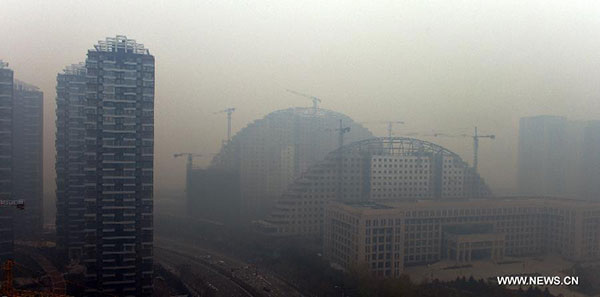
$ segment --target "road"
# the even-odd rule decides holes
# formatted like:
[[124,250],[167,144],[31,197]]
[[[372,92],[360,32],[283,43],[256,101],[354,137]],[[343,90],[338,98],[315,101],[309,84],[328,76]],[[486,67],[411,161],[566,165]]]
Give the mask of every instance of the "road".
[[[168,270],[178,276],[192,294],[196,296],[201,296],[203,291],[210,290],[214,291],[214,296],[233,297],[259,297],[259,294],[254,294],[248,291],[241,286],[224,273],[199,260],[192,256],[172,250],[159,247],[155,247],[155,260]],[[189,269],[182,269],[182,267],[189,267]]]
[[205,249],[192,244],[168,239],[160,237],[155,237],[155,245],[157,258],[160,262],[159,251],[169,251],[178,253],[186,256],[196,263],[213,268],[214,271],[219,271],[231,281],[232,281],[250,286],[248,293],[268,297],[305,297],[298,290],[283,280],[267,271],[259,271],[256,267],[242,261],[217,252]]

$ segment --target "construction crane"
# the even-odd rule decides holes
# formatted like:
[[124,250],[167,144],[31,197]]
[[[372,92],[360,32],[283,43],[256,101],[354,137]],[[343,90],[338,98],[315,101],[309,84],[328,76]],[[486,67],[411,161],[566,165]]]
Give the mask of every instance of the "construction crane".
[[14,260],[8,259],[4,264],[2,268],[3,272],[2,286],[0,289],[0,296],[13,297],[68,297],[68,295],[42,291],[21,290],[13,288],[13,274],[12,270],[15,264]]
[[195,157],[199,157],[203,156],[201,154],[193,153],[176,153],[172,156],[175,158],[181,157],[183,156],[187,156],[186,171],[186,181],[185,192],[188,193],[189,188],[191,181],[191,171],[193,167],[193,158]]
[[344,141],[344,134],[350,132],[350,127],[343,127],[343,122],[341,118],[339,121],[339,128],[335,130],[339,132],[339,147],[340,149],[343,145]]
[[406,124],[402,121],[377,121],[373,122],[361,122],[361,124],[387,124],[387,129],[389,139],[390,138],[392,138],[393,126],[395,124]]
[[213,113],[216,114],[226,113],[227,115],[228,128],[227,129],[227,143],[228,145],[231,139],[231,125],[232,113],[237,109],[232,107],[231,108],[227,108],[223,110]]
[[473,164],[474,169],[475,173],[477,173],[478,167],[478,158],[479,140],[480,138],[484,138],[495,139],[495,135],[489,134],[491,135],[479,135],[478,132],[477,127],[474,127],[474,134],[471,136],[473,140],[474,157]]
[[316,112],[318,108],[318,103],[321,103],[322,101],[322,100],[314,96],[306,94],[292,90],[288,89],[285,90],[293,94],[307,98],[311,99],[313,103],[313,110],[316,114]]
[[474,134],[472,135],[464,134],[454,135],[442,133],[434,133],[433,137],[469,137],[473,139],[473,166],[475,173],[477,173],[478,167],[478,160],[479,140],[480,138],[484,138],[495,139],[495,135],[492,134],[488,135],[479,135],[478,132],[478,128],[474,126]]

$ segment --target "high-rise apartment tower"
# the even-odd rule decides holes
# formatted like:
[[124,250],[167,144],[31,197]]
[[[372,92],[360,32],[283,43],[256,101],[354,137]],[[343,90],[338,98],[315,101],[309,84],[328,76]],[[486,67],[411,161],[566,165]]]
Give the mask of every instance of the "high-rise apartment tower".
[[[8,68],[8,64],[0,60],[0,200],[6,200],[13,199],[13,174],[12,170],[13,166],[12,150],[13,144],[13,86],[14,82],[12,70]],[[0,208],[0,261],[2,262],[8,258],[12,257],[13,243],[13,227],[12,214],[13,210],[8,208]]]
[[[64,158],[74,158],[75,165],[57,167],[69,174],[63,188],[74,191],[75,196],[58,197],[57,231],[61,233],[62,247],[69,249],[71,259],[78,258],[86,268],[85,281],[88,295],[150,296],[152,292],[153,193],[154,95],[154,58],[144,46],[124,36],[118,36],[98,42],[88,53],[84,69],[75,71],[70,82],[62,84],[73,88],[71,93],[76,98],[67,110],[74,111],[75,119],[69,114],[62,131],[57,132],[57,150],[73,144],[75,152],[81,148],[81,153],[65,154]],[[58,136],[84,133],[83,143],[67,138],[60,145]],[[85,75],[85,87],[77,85],[81,75]],[[62,82],[60,74],[57,90]],[[57,111],[57,120],[62,115]],[[77,255],[79,245],[81,254]],[[82,185],[82,189],[74,189]]]

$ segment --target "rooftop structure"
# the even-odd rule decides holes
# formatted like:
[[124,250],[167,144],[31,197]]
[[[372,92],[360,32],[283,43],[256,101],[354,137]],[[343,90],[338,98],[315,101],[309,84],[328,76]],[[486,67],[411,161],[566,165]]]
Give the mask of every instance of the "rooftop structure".
[[137,41],[133,39],[129,39],[123,35],[118,35],[115,37],[108,37],[104,40],[98,41],[98,44],[94,45],[94,50],[100,52],[120,52],[138,54],[146,55],[150,55],[149,50],[144,48],[144,45],[136,42]]

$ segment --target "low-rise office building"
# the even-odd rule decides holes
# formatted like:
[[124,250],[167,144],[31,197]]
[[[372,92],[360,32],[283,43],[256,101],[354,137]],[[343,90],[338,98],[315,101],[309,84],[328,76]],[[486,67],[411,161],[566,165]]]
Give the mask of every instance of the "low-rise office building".
[[423,264],[446,260],[462,263],[479,260],[499,261],[505,256],[529,256],[553,253],[573,261],[594,260],[600,258],[600,202],[552,198],[519,198],[391,201],[349,203],[335,202],[329,204],[325,212],[323,254],[329,261],[346,269],[354,267],[366,267],[377,276],[398,277],[405,266]]

